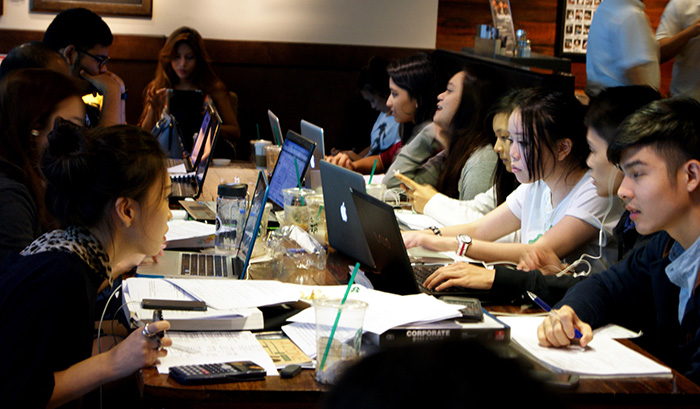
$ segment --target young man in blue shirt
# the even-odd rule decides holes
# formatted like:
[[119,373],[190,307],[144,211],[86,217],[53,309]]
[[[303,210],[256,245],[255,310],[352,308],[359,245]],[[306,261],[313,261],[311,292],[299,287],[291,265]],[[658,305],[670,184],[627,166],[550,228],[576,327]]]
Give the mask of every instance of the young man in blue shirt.
[[[572,288],[556,307],[558,318],[549,315],[538,328],[539,342],[545,346],[562,347],[574,342],[586,346],[593,338],[592,329],[612,322],[643,333],[636,343],[695,382],[700,384],[700,295],[696,290],[700,265],[700,102],[689,98],[674,98],[651,103],[626,119],[620,127],[617,136],[607,150],[610,161],[619,165],[625,174],[617,195],[624,201],[639,234],[657,233],[647,245],[634,251],[622,262],[603,272],[588,278]],[[575,328],[582,334],[581,340],[574,339]]]

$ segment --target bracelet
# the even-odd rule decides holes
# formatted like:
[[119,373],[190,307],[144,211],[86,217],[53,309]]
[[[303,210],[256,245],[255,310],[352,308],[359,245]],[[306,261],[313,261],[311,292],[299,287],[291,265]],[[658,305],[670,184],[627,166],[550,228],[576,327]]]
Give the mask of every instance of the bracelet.
[[435,234],[433,235],[442,236],[442,234],[440,230],[437,226],[431,226],[427,228],[432,231]]

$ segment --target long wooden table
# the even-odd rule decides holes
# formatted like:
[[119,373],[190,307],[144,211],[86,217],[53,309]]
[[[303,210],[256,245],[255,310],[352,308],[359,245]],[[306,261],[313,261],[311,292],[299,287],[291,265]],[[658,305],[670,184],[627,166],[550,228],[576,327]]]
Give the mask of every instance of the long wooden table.
[[[148,408],[221,408],[225,407],[248,408],[316,408],[328,387],[315,382],[312,370],[305,370],[294,379],[282,379],[278,377],[269,377],[264,381],[198,386],[183,386],[166,376],[158,374],[156,368],[142,370],[144,401]],[[700,408],[700,387],[679,373],[673,370],[673,378],[585,379],[581,379],[577,388],[570,390],[561,390],[571,407],[592,408],[639,407]],[[334,285],[347,283],[349,259],[331,250],[325,270],[315,269],[284,273],[284,281],[322,285]],[[281,279],[279,272],[262,265],[252,265],[250,272],[252,279]],[[521,312],[517,306],[494,306],[487,309],[498,312]],[[620,340],[623,344],[653,358],[629,340]]]
[[[159,374],[155,368],[142,369],[143,396],[146,407],[155,408],[318,408],[324,392],[330,388],[315,382],[312,370],[305,370],[293,379],[270,377],[263,381],[197,386],[182,386],[167,376]],[[570,407],[593,408],[638,407],[700,408],[700,387],[674,370],[672,378],[585,379],[581,379],[575,389],[561,391]],[[330,249],[326,268],[320,269],[296,270],[288,263],[271,267],[267,264],[251,264],[249,272],[252,279],[277,279],[281,281],[313,285],[335,285],[348,283],[349,275],[348,267],[353,261]],[[218,183],[232,183],[237,176],[241,183],[254,183],[258,173],[249,163],[236,163],[232,167],[210,168],[201,200],[215,200]],[[525,313],[538,311],[522,311],[516,306],[494,306],[487,309],[498,312],[520,312]],[[623,344],[655,359],[628,340],[620,340]]]

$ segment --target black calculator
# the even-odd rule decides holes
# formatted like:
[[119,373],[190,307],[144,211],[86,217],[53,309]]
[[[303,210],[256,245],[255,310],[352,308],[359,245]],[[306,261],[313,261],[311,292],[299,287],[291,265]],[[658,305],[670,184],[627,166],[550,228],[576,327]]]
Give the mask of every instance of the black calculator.
[[265,379],[266,374],[266,370],[251,361],[239,361],[239,362],[193,365],[186,365],[171,367],[169,371],[169,375],[178,382],[185,385],[204,384],[259,380]]
[[463,307],[460,311],[463,316],[456,319],[459,322],[467,323],[468,322],[479,322],[483,321],[483,310],[480,302],[477,298],[454,296],[444,296],[439,299],[447,303],[462,305]]

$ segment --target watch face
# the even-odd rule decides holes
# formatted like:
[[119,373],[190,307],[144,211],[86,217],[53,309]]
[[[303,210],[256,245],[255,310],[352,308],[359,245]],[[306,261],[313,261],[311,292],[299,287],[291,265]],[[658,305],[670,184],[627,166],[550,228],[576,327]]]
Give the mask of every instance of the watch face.
[[462,243],[470,244],[472,241],[471,236],[461,234],[457,236],[457,240]]

